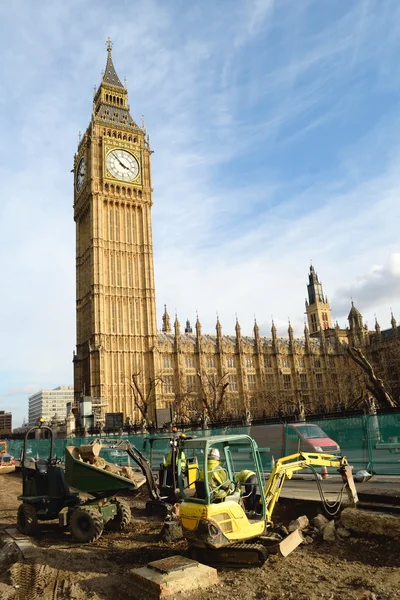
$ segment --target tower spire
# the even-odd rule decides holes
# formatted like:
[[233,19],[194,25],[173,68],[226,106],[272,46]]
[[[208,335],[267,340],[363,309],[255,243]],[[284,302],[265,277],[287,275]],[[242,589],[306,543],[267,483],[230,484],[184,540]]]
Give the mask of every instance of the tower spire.
[[113,44],[109,36],[106,42],[107,50],[107,61],[105,70],[103,76],[102,80],[104,83],[125,89],[118,76],[114,67],[112,59],[112,50]]
[[107,54],[107,58],[105,70],[102,74],[101,82],[94,96],[93,103],[94,101],[93,112],[96,121],[105,122],[110,125],[124,126],[124,128],[131,128],[137,131],[143,132],[137,125],[132,118],[129,112],[128,95],[127,89],[118,76],[113,63],[112,56],[112,49],[113,45],[111,39],[106,40]]
[[170,319],[169,315],[167,311],[167,307],[168,306],[164,305],[164,313],[162,319],[162,331],[166,333],[170,333],[171,332],[171,328]]
[[331,310],[328,299],[323,292],[322,284],[319,280],[314,268],[313,264],[311,264],[309,274],[309,282],[307,286],[308,296],[308,300],[306,300],[306,311],[308,322],[310,332],[312,336],[318,336],[319,329],[332,329]]

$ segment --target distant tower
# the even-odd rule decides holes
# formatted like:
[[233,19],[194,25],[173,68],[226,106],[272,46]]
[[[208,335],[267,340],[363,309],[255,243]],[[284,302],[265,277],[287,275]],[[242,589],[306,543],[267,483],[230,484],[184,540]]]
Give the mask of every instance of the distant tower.
[[351,309],[348,316],[349,326],[349,338],[350,344],[357,346],[362,346],[364,342],[364,329],[363,320],[362,316],[360,312],[354,305],[353,300],[351,304]]
[[310,268],[309,279],[309,283],[307,287],[308,293],[308,299],[305,303],[306,308],[306,312],[310,334],[311,336],[315,337],[320,329],[332,329],[331,310],[327,297],[323,293],[322,283],[319,282],[318,276],[315,272],[313,265],[311,265]]

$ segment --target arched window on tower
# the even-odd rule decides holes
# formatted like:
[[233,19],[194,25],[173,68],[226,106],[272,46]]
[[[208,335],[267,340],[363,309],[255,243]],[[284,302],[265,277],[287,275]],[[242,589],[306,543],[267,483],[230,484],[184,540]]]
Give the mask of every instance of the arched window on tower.
[[114,238],[114,209],[112,206],[109,210],[109,236],[111,242]]
[[129,210],[130,209],[127,209],[126,214],[126,242],[129,243],[131,242],[131,216]]
[[118,241],[119,241],[119,215],[118,208],[116,208],[115,211],[115,240]]

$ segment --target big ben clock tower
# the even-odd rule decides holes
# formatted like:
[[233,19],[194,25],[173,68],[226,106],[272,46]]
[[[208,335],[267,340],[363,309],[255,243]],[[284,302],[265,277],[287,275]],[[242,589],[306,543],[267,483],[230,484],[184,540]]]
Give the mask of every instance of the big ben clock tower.
[[100,399],[107,404],[107,412],[123,412],[125,417],[135,417],[135,412],[130,384],[132,372],[137,374],[146,393],[146,382],[154,377],[154,350],[157,338],[151,216],[152,196],[150,166],[151,152],[144,128],[137,125],[130,115],[127,90],[118,77],[112,61],[112,43],[108,40],[106,69],[94,97],[92,119],[80,142],[74,160],[74,219],[76,223],[76,291],[77,345],[74,359],[74,381],[76,402],[82,395]]

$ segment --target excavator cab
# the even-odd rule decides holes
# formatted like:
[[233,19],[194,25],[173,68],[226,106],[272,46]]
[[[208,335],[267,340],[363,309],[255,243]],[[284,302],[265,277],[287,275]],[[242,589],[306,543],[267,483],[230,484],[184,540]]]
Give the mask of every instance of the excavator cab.
[[[184,536],[188,540],[191,556],[197,560],[210,563],[242,567],[263,565],[268,555],[268,550],[264,543],[268,528],[272,525],[272,514],[285,480],[291,478],[295,472],[315,466],[338,467],[350,500],[354,504],[358,501],[350,467],[345,457],[323,454],[300,453],[278,459],[267,481],[264,478],[259,450],[255,441],[249,435],[229,435],[198,438],[180,441],[178,449],[178,478],[183,501],[178,510]],[[185,487],[181,469],[181,456],[190,450],[194,451],[198,458],[199,472],[194,487]],[[257,510],[248,511],[246,504],[247,487],[243,482],[243,473],[252,473],[254,483],[257,487]]]

